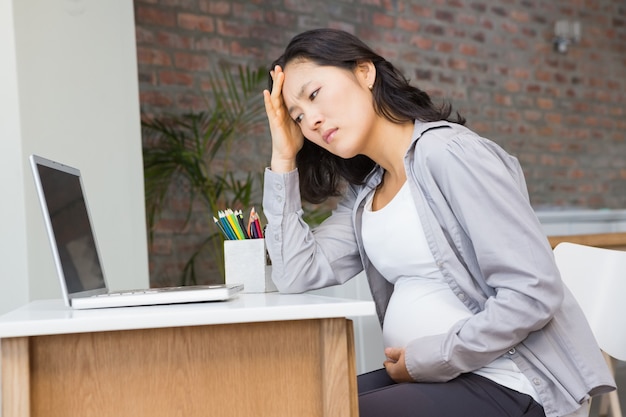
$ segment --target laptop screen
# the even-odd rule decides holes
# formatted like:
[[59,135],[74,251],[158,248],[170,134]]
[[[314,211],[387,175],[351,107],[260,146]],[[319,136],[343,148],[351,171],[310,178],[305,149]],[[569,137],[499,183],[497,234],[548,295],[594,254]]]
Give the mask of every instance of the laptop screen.
[[55,260],[60,268],[69,294],[106,288],[103,274],[89,217],[85,199],[78,170],[40,158],[34,159],[39,179],[40,191],[44,197],[48,220],[47,225],[51,229],[56,250]]

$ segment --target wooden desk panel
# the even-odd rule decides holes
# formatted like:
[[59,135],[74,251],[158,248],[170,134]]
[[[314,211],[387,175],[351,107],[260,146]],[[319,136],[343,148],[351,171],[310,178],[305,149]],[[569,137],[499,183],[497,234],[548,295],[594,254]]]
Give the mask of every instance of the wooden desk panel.
[[17,337],[19,338],[3,339],[0,348],[1,359],[0,366],[2,373],[1,385],[2,391],[2,405],[1,416],[29,416],[30,412],[29,357],[29,339],[26,337]]
[[69,334],[2,339],[3,393],[3,416],[65,417],[174,416],[266,417],[295,416],[358,416],[358,408],[352,322],[344,318],[300,320]]
[[548,237],[550,243],[553,248],[561,242],[568,242],[597,247],[619,250],[626,250],[626,233],[621,232],[619,233],[610,233],[588,234],[573,235],[553,236]]

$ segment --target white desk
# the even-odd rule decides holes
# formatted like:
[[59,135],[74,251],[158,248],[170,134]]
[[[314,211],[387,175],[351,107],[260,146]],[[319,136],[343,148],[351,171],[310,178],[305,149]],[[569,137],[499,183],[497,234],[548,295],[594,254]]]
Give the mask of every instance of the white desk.
[[60,300],[36,301],[0,317],[2,392],[2,416],[65,416],[226,416],[358,416],[354,347],[351,321],[345,318],[375,314],[373,302],[332,298],[307,294],[289,295],[271,294],[243,294],[227,302],[77,311],[66,308]]

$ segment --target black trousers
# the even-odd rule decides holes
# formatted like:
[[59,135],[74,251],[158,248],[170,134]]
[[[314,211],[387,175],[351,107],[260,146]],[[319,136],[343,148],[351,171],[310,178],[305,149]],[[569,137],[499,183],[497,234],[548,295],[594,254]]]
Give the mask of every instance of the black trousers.
[[395,383],[388,375],[384,368],[358,376],[359,408],[359,417],[528,417],[545,417],[543,407],[530,396],[502,386],[484,377],[470,373],[461,375],[453,380],[443,383]]

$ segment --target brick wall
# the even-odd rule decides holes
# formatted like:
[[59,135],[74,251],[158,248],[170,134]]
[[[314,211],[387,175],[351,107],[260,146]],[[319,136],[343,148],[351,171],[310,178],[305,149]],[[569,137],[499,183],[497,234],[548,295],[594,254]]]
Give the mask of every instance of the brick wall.
[[[279,55],[290,38],[302,30],[318,27],[342,28],[356,34],[403,70],[412,81],[437,99],[448,99],[468,120],[469,127],[500,144],[520,159],[526,174],[532,202],[535,207],[556,206],[595,208],[624,208],[626,203],[626,3],[622,0],[439,0],[423,1],[369,0],[273,0],[269,1],[135,0],[140,89],[142,112],[147,115],[198,110],[203,106],[202,94],[208,91],[206,72],[215,64],[223,62],[253,66],[267,65]],[[207,228],[200,218],[181,233],[179,210],[174,202],[164,217],[157,246],[151,251],[153,276],[174,276],[187,249],[201,239]],[[554,22],[561,19],[577,20],[582,25],[582,39],[565,54],[556,53],[552,45]],[[256,143],[242,147],[248,150],[246,167],[260,171],[269,158],[269,147]]]

